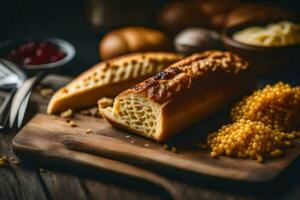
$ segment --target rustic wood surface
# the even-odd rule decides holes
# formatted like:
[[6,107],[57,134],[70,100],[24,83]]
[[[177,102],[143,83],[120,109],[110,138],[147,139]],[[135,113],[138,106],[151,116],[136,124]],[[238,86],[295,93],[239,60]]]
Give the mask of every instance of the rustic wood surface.
[[[254,160],[239,159],[226,157],[221,157],[218,159],[212,159],[207,152],[202,150],[197,146],[197,139],[193,139],[196,143],[185,143],[176,148],[178,152],[166,151],[161,144],[113,128],[103,119],[87,116],[75,115],[72,119],[77,127],[70,127],[66,120],[60,117],[43,114],[37,114],[23,128],[13,140],[13,148],[16,154],[22,158],[30,154],[37,159],[46,159],[53,157],[62,160],[72,160],[86,164],[90,164],[95,163],[100,169],[106,166],[113,166],[114,162],[108,162],[103,159],[96,163],[97,157],[89,155],[92,154],[107,157],[125,162],[133,163],[154,170],[168,171],[173,170],[175,174],[184,176],[184,171],[201,175],[203,174],[213,176],[244,181],[267,181],[275,177],[283,170],[299,155],[300,149],[300,143],[295,141],[293,147],[285,151],[285,156],[279,159],[269,160],[262,164]],[[119,172],[133,175],[131,171],[136,172],[140,171],[140,174],[134,174],[138,177],[144,177],[153,180],[141,171],[144,170],[132,169],[117,163],[115,168],[119,167]],[[181,133],[182,137],[176,137],[181,141],[189,140],[190,133]],[[88,135],[85,131],[89,129],[93,130]],[[191,135],[196,135],[202,128]],[[176,139],[172,141],[177,144],[179,143]]]
[[[49,165],[44,165],[37,163],[35,159],[24,161],[20,165],[16,165],[10,159],[10,165],[0,168],[0,199],[165,199],[166,197],[159,189],[145,184],[141,182],[136,182],[126,178],[122,178],[108,172],[103,172],[93,173],[93,172],[75,168],[71,170],[67,166],[66,168]],[[212,180],[207,177],[193,179],[193,175],[187,175],[186,179],[179,177],[167,175],[168,180],[184,195],[185,199],[300,199],[300,190],[299,169],[300,163],[298,158],[285,171],[272,181],[261,184],[244,184],[235,181],[229,182],[222,179],[218,180]],[[15,157],[12,151],[11,143],[16,131],[8,131],[0,135],[0,154],[3,154]],[[35,103],[48,100],[38,95],[34,95],[32,99]],[[36,105],[32,105],[29,109],[36,113]]]

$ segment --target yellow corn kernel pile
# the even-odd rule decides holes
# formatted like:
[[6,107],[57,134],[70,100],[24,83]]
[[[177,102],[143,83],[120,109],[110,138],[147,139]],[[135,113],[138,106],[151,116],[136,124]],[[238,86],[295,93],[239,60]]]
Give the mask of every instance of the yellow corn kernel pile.
[[235,156],[241,158],[247,158],[256,159],[260,162],[262,162],[265,156],[278,157],[282,154],[282,148],[289,147],[291,144],[289,136],[295,137],[294,133],[289,134],[282,132],[278,130],[273,130],[261,122],[253,122],[249,120],[242,119],[232,124],[222,126],[217,133],[213,133],[209,135],[207,140],[207,144],[212,150],[210,154],[212,157],[216,157],[219,155]]
[[215,157],[222,155],[235,156],[241,158],[247,158],[256,159],[260,162],[264,161],[264,157],[280,157],[284,148],[291,146],[291,140],[300,136],[299,132],[294,131],[299,130],[300,120],[300,87],[296,87],[292,88],[290,85],[280,82],[272,86],[268,85],[261,90],[258,90],[238,103],[231,111],[231,116],[234,123],[232,124],[222,126],[216,133],[209,134],[206,144],[200,145],[201,147],[208,146],[211,150],[210,156]]
[[258,90],[251,95],[245,98],[241,101],[232,109],[231,114],[232,120],[235,121],[241,119],[248,119],[252,121],[260,121],[267,125],[271,126],[272,129],[277,129],[283,131],[289,131],[294,130],[299,128],[300,123],[300,87],[292,87],[288,84],[280,82],[272,86],[268,85],[261,90]]

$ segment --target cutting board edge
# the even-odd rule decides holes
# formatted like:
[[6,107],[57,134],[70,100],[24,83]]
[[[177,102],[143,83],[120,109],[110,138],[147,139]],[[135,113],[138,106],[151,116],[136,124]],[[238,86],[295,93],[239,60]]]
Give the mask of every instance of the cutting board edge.
[[[157,164],[164,165],[164,168],[170,168],[170,167],[176,170],[176,171],[180,171],[184,172],[193,173],[197,175],[216,178],[219,179],[225,179],[235,181],[239,181],[253,183],[261,183],[268,182],[272,180],[278,176],[282,171],[278,170],[274,173],[272,175],[266,176],[254,176],[257,177],[253,179],[253,177],[249,176],[242,178],[238,178],[230,176],[220,176],[215,174],[211,174],[205,173],[195,170],[183,169],[179,167],[175,167],[171,165],[166,165],[159,163]],[[14,138],[12,142],[12,146],[13,150],[16,154],[18,156],[23,159],[24,152],[28,151],[28,149],[34,150],[43,153],[47,153],[47,150],[38,148],[38,147],[34,148],[33,146],[27,145],[22,144],[18,142],[18,133]],[[91,154],[87,153],[88,154],[90,155],[99,156],[118,161],[120,160],[110,156],[104,155]],[[125,162],[127,164],[136,164],[133,162]],[[39,155],[40,156],[43,160],[43,155]],[[122,159],[121,161],[123,162],[125,161]],[[137,163],[140,160],[136,160]],[[86,153],[86,152],[80,152],[82,153]],[[134,165],[135,166],[139,167],[140,166]],[[61,159],[63,158],[59,158],[57,159]]]

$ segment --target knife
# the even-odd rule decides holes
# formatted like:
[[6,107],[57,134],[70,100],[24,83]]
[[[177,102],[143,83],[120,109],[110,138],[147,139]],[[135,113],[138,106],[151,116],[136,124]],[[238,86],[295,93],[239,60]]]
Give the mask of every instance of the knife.
[[13,97],[16,91],[16,89],[11,90],[5,97],[4,100],[1,104],[0,109],[0,130],[6,128],[6,125],[8,120],[8,116],[9,110],[11,103]]
[[6,124],[7,124],[9,116],[12,100],[16,92],[18,87],[20,87],[26,78],[26,74],[21,70],[18,68],[16,64],[9,61],[1,58],[0,61],[1,66],[1,70],[3,73],[3,71],[8,75],[3,77],[0,81],[2,85],[1,87],[4,88],[10,89],[10,91],[6,96],[0,107],[0,129],[4,129],[7,128]]
[[23,121],[25,117],[25,115],[29,101],[32,92],[30,91],[26,96],[22,102],[20,106],[20,107],[17,117],[18,115],[17,124],[17,128],[20,129],[22,125]]
[[44,78],[46,74],[43,70],[36,75],[24,81],[23,85],[19,87],[12,101],[10,113],[9,124],[10,129],[14,126],[16,118],[18,117],[18,121],[17,125],[19,129],[20,128],[22,124],[31,94],[32,88]]

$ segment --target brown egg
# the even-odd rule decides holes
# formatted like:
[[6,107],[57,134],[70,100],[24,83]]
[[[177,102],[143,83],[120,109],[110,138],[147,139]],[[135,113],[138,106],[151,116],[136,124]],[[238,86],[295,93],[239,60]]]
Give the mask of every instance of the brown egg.
[[182,31],[176,36],[174,41],[174,45],[177,51],[183,54],[187,55],[198,52],[206,50],[217,49],[221,49],[222,47],[222,43],[220,39],[220,34],[215,31],[208,29],[193,27],[195,28],[188,28]]

